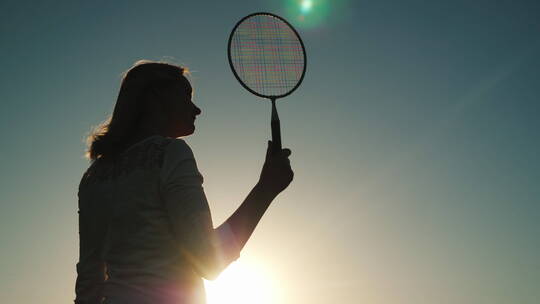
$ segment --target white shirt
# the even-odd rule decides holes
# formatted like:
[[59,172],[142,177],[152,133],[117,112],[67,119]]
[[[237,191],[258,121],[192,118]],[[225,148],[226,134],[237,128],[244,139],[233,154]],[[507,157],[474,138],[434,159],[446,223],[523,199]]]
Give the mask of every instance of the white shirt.
[[239,248],[232,232],[226,223],[214,230],[208,203],[202,186],[203,178],[197,167],[193,152],[184,140],[152,136],[128,148],[114,162],[101,159],[94,161],[82,178],[79,190],[79,212],[80,258],[77,264],[76,303],[100,303],[102,296],[132,303],[204,303],[204,289],[201,277],[213,278],[239,256]]

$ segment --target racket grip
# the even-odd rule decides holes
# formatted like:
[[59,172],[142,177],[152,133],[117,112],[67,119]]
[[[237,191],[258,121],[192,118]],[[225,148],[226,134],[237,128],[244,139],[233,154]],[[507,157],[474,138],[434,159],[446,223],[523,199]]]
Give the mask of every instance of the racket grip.
[[271,122],[272,140],[273,152],[276,153],[282,150],[281,138],[280,123],[280,122],[279,118],[275,104],[275,100],[273,98],[272,100],[272,109]]

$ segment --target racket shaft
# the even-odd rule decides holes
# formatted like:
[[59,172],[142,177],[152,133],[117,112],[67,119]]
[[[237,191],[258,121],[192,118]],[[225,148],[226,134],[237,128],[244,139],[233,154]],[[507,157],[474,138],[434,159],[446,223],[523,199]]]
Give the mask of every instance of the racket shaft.
[[276,153],[282,149],[281,140],[280,127],[280,123],[279,119],[277,120],[273,120],[271,121],[272,135],[272,139],[274,151],[274,153]]
[[274,153],[280,152],[282,148],[281,139],[280,122],[279,118],[275,104],[275,100],[273,98],[272,101],[272,109],[271,122],[272,138]]

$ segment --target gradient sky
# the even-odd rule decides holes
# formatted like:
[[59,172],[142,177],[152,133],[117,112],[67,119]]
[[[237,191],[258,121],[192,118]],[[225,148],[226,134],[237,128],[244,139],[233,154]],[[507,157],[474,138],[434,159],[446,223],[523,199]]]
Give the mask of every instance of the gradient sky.
[[314,0],[313,10],[300,21],[296,1],[5,1],[0,2],[0,78],[2,86],[0,93],[0,223],[1,303],[68,303],[74,299],[75,264],[78,258],[77,184],[88,163],[83,157],[85,133],[109,115],[117,95],[121,73],[138,59],[172,59],[191,68],[196,103],[203,109],[195,135],[187,139],[195,152],[216,225],[226,219],[257,181],[269,136],[270,105],[241,88],[227,64],[226,47],[229,32],[237,20],[254,11],[268,11],[285,16],[299,29],[308,52],[308,69],[303,85],[279,104],[284,146],[291,148],[295,180],[271,207],[239,259],[254,259],[269,269],[279,284],[282,303],[465,304],[537,304],[540,297],[540,143],[538,134],[540,130],[540,2],[512,0],[401,1]]

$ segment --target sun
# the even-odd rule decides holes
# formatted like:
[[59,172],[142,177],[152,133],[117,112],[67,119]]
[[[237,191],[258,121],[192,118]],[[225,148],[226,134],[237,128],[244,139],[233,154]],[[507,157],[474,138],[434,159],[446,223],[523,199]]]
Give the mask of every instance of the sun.
[[213,281],[205,281],[205,286],[207,298],[207,304],[272,304],[279,303],[278,294],[279,291],[273,283],[268,273],[258,265],[249,261],[236,261],[230,265],[222,272],[218,278]]
[[313,5],[313,4],[312,0],[302,0],[300,4],[300,8],[303,14],[304,13],[308,13],[311,9]]

